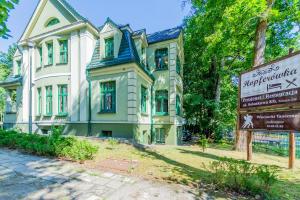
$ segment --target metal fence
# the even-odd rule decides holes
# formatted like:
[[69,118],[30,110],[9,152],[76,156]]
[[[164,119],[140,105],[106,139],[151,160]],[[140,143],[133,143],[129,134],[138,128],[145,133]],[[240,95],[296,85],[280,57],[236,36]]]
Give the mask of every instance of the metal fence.
[[[253,138],[254,150],[257,149],[263,150],[267,152],[274,153],[284,156],[288,156],[289,154],[289,133],[281,133],[259,132],[254,132],[253,134]],[[295,133],[296,149],[296,157],[300,159],[300,133]]]

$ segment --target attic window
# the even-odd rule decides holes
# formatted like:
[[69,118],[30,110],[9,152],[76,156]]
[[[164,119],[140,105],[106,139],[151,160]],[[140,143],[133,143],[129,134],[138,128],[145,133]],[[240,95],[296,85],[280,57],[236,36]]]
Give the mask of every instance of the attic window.
[[60,23],[59,19],[55,18],[51,19],[46,25],[46,27],[49,27],[57,24]]

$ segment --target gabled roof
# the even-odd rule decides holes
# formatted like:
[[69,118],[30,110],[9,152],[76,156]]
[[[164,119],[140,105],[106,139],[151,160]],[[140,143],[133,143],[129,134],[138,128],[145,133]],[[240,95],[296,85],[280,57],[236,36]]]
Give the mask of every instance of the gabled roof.
[[182,27],[176,27],[174,28],[173,28],[157,32],[150,34],[147,35],[148,43],[151,44],[164,41],[178,38],[182,30]]
[[132,33],[132,36],[134,37],[141,36],[144,32],[146,36],[146,29],[140,29],[142,30],[137,30]]
[[153,75],[147,70],[146,71],[146,67],[141,64],[140,59],[137,52],[131,33],[127,30],[125,29],[126,30],[122,30],[123,35],[120,46],[118,57],[112,59],[106,60],[100,59],[100,41],[98,40],[95,47],[91,62],[90,63],[87,67],[88,70],[99,68],[102,68],[112,66],[116,66],[122,64],[131,63],[135,63],[147,74],[153,79],[154,79]]
[[78,20],[87,21],[87,19],[85,18],[76,11],[66,0],[58,0],[61,4],[75,16]]
[[129,26],[129,24],[124,25],[120,24],[116,24],[111,18],[107,17],[107,18],[103,25],[98,27],[98,29],[101,33],[101,31],[107,23],[109,23],[116,27],[117,28],[121,29],[122,28],[126,26]]
[[[40,10],[43,9],[43,8],[48,0],[40,0],[35,9],[24,31],[19,40],[22,40],[24,36],[29,30],[32,25],[33,21],[38,17],[37,14],[39,14]],[[56,1],[62,5],[77,21],[81,21],[88,22],[91,24],[88,20],[80,15],[66,0],[54,0]]]

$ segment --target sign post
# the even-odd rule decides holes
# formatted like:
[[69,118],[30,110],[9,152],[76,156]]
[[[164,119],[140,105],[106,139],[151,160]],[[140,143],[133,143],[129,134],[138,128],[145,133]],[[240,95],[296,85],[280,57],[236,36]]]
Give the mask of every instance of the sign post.
[[294,154],[296,154],[295,141],[295,133],[293,132],[291,132],[289,136],[289,169],[293,169],[294,167],[295,159],[296,155]]
[[251,131],[247,131],[247,160],[250,161],[252,160],[253,149],[252,148],[253,132]]
[[239,85],[239,106],[238,111],[239,115],[238,122],[238,130],[247,131],[247,160],[252,160],[252,149],[253,131],[274,131],[289,132],[289,167],[291,170],[294,166],[295,160],[295,132],[300,130],[300,52],[296,52],[269,63],[264,64],[246,72],[241,74]]

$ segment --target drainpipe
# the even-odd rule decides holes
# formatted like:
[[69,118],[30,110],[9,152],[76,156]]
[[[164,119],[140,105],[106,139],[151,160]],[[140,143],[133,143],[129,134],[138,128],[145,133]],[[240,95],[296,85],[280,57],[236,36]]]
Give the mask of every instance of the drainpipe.
[[151,111],[150,112],[150,121],[151,119],[150,126],[150,141],[152,145],[153,141],[153,134],[154,136],[153,132],[154,134],[153,125],[153,95],[154,85],[154,81],[151,85],[151,96],[150,103],[151,101],[150,105],[151,103],[150,107]]
[[91,82],[89,74],[89,71],[87,71],[86,74],[87,74],[88,86],[88,131],[87,136],[91,136]]
[[28,42],[29,52],[29,124],[28,129],[29,133],[32,133],[32,51],[34,44],[32,42]]

